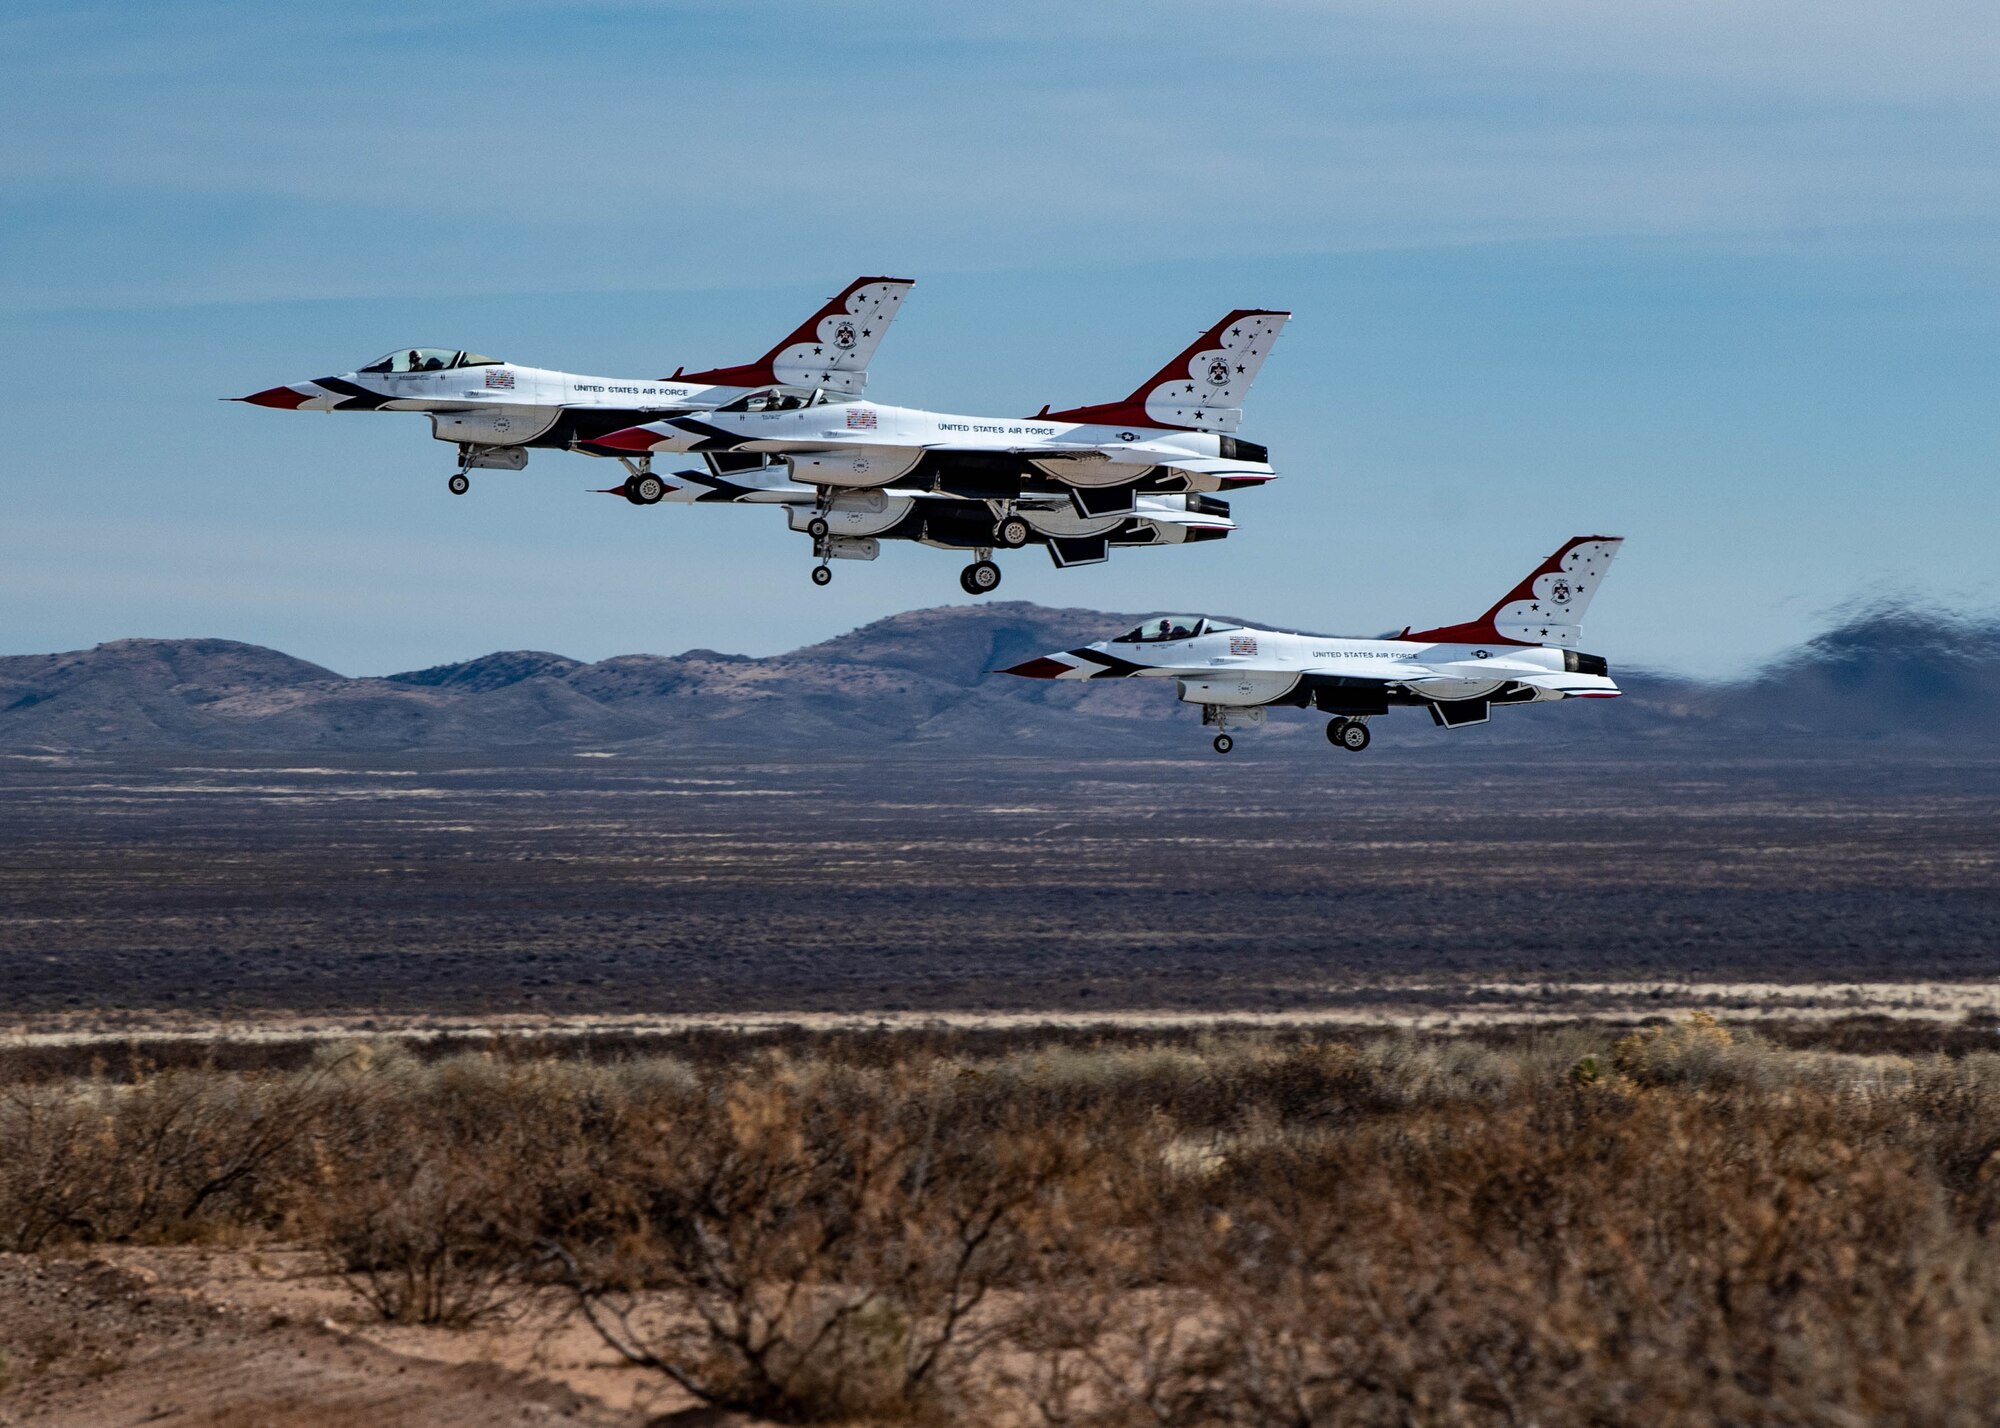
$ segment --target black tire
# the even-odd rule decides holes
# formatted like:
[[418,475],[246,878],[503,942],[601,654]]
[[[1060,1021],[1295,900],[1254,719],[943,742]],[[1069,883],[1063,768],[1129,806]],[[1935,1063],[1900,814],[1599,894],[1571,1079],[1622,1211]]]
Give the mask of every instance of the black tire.
[[823,517],[815,516],[808,521],[807,532],[814,541],[820,541],[826,539],[830,532],[829,524]]
[[448,481],[448,488],[453,495],[465,495],[469,490],[469,479],[463,472],[453,474]]
[[1366,724],[1358,720],[1346,720],[1338,738],[1339,746],[1350,752],[1359,752],[1365,750],[1371,742],[1371,736]]
[[1329,721],[1326,730],[1326,737],[1329,743],[1339,746],[1341,742],[1341,732],[1348,721],[1343,717],[1337,717]]
[[829,566],[822,564],[813,567],[811,573],[812,582],[818,586],[824,586],[830,583],[833,575]]
[[639,504],[644,505],[656,504],[663,498],[666,489],[661,478],[651,473],[646,473],[635,477],[630,481],[632,499]]
[[1033,531],[1027,522],[1019,516],[1009,516],[996,523],[993,534],[994,544],[1007,549],[1018,549],[1026,545],[1032,537]]
[[998,587],[1001,582],[1001,571],[993,561],[979,561],[965,568],[960,580],[968,593],[977,595],[989,593]]
[[1214,750],[1219,754],[1228,754],[1233,749],[1234,743],[1233,739],[1228,733],[1218,733],[1212,741]]

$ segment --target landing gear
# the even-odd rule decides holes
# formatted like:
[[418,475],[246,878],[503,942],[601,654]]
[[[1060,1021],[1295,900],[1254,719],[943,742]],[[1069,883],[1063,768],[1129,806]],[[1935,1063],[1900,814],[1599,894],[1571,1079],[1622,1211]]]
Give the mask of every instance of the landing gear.
[[826,586],[832,579],[832,572],[829,565],[823,563],[812,568],[811,573],[811,580],[817,586]]
[[1367,725],[1362,720],[1343,717],[1330,720],[1326,732],[1329,742],[1350,752],[1360,752],[1369,746],[1371,738]]
[[1203,704],[1202,709],[1202,725],[1218,730],[1211,744],[1218,754],[1227,754],[1234,748],[1234,738],[1228,731],[1232,724],[1246,724],[1260,728],[1266,720],[1266,710],[1259,706],[1244,707]]
[[642,506],[656,504],[663,498],[666,488],[663,481],[650,471],[634,473],[623,484],[624,493],[631,502]]
[[453,474],[448,480],[448,488],[453,495],[465,495],[469,490],[469,477],[462,471]]
[[1032,529],[1024,519],[1017,515],[1008,515],[996,522],[993,534],[994,541],[997,546],[1008,549],[1018,549],[1027,544],[1032,537]]
[[827,539],[830,532],[829,522],[822,516],[816,515],[808,521],[806,528],[807,532],[813,541],[818,542]]
[[998,566],[982,554],[982,558],[964,569],[960,577],[961,588],[968,594],[979,595],[988,593],[997,588],[1001,581],[1001,572]]

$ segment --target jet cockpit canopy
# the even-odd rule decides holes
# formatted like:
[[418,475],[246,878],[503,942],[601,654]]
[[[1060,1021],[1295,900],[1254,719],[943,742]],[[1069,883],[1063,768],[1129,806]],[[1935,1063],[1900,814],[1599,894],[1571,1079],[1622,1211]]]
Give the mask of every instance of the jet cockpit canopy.
[[400,374],[502,364],[501,360],[462,350],[427,348],[407,348],[394,351],[360,369],[365,374]]
[[824,391],[808,392],[784,388],[769,388],[753,392],[719,408],[723,412],[773,412],[797,410],[812,406],[828,404],[828,395]]
[[1237,629],[1242,627],[1195,616],[1163,616],[1149,620],[1138,627],[1114,639],[1113,643],[1147,643],[1176,641],[1194,638],[1199,635]]

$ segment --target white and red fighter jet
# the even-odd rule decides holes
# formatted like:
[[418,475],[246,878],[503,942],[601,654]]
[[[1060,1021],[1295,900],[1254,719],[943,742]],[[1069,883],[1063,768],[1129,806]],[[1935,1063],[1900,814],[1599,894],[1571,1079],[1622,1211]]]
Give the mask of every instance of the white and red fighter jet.
[[[860,277],[755,362],[650,379],[604,378],[521,366],[463,350],[416,347],[399,349],[353,372],[275,387],[233,400],[288,410],[422,412],[431,418],[435,438],[457,444],[459,467],[448,483],[455,495],[469,490],[469,469],[522,470],[532,446],[610,454],[593,447],[595,439],[665,414],[711,410],[771,388],[856,395],[865,389],[868,364],[914,281],[882,277]],[[629,489],[651,480],[647,462],[626,459]]]
[[[1060,511],[1078,531],[1045,541],[1058,567],[1104,560],[1109,547],[1101,532],[1140,514],[1146,497],[1202,495],[1265,483],[1275,476],[1266,447],[1236,437],[1242,402],[1290,313],[1270,310],[1232,311],[1122,401],[1014,418],[960,416],[816,394],[767,390],[711,411],[662,418],[598,438],[592,448],[620,454],[696,453],[707,458],[711,475],[732,479],[757,466],[783,466],[788,482],[815,490],[815,508],[805,527],[814,542],[816,584],[832,577],[826,561],[843,556],[835,534],[844,513],[879,514],[888,490],[950,500],[955,534],[946,543],[972,549],[977,557],[960,578],[968,593],[987,593],[1000,583],[992,548],[1016,548],[1035,539],[1039,511],[1053,527]],[[965,511],[974,512],[979,530],[964,538]]]
[[1477,620],[1379,639],[1329,637],[1272,631],[1194,616],[1158,617],[1117,638],[1027,661],[1001,673],[1044,679],[1172,678],[1179,700],[1202,705],[1204,724],[1218,729],[1212,744],[1218,753],[1230,752],[1232,724],[1262,725],[1269,706],[1312,708],[1333,714],[1326,735],[1337,747],[1359,752],[1371,742],[1367,722],[1397,704],[1425,707],[1438,727],[1457,728],[1488,721],[1492,707],[1576,698],[1616,698],[1620,693],[1602,657],[1579,652],[1582,617],[1623,539],[1584,535],[1572,539]]

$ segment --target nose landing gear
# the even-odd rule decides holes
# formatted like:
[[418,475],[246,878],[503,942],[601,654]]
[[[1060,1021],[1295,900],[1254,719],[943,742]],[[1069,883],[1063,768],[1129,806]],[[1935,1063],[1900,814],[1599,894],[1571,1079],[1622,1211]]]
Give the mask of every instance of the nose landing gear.
[[825,586],[830,583],[833,575],[829,564],[822,563],[811,568],[810,577],[815,586]]
[[1257,706],[1246,707],[1203,704],[1202,709],[1202,724],[1217,730],[1211,744],[1217,754],[1227,754],[1234,748],[1234,738],[1228,731],[1233,724],[1247,724],[1254,727],[1262,727],[1266,718],[1265,708]]
[[450,476],[448,480],[448,490],[455,495],[465,495],[469,490],[469,478],[464,471],[459,471]]

